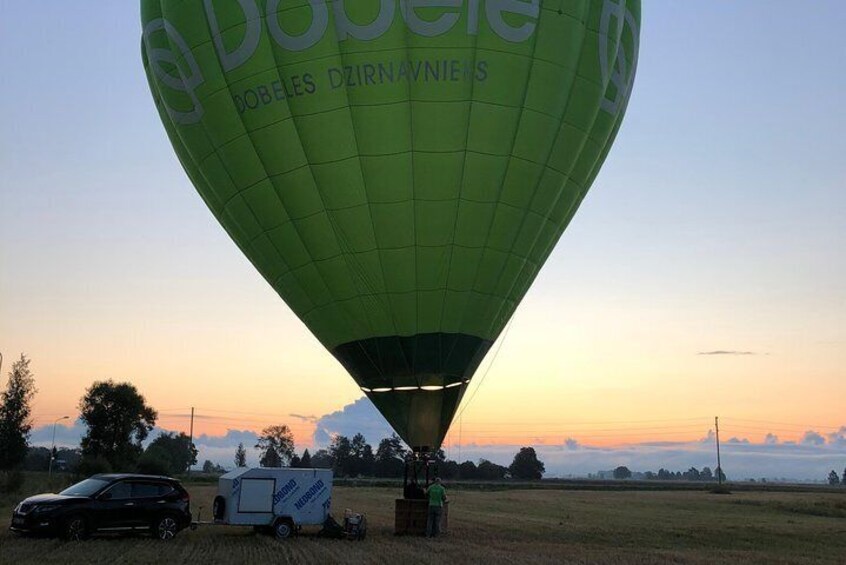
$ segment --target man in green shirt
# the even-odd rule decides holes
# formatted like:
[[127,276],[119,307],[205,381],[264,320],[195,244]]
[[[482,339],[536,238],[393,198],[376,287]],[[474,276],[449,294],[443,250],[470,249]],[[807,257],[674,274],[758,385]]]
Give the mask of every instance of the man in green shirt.
[[427,537],[437,537],[440,533],[440,528],[443,506],[447,502],[447,498],[445,489],[441,484],[440,478],[435,478],[433,484],[429,486],[427,491],[428,501],[428,512],[426,534]]

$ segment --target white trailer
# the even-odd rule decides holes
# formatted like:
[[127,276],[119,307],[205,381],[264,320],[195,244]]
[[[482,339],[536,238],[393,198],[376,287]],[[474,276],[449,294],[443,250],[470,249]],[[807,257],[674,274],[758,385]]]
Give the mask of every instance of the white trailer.
[[223,475],[219,478],[218,493],[213,506],[214,524],[245,525],[261,528],[270,528],[278,538],[287,538],[304,525],[322,525],[329,515],[332,487],[332,471],[328,469],[279,468],[239,468]]

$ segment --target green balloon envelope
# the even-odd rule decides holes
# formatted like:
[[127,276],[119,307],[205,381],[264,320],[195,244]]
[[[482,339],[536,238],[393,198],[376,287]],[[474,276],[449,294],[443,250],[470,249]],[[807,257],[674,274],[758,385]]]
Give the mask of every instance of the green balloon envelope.
[[585,196],[609,150],[625,112],[636,70],[641,1],[635,0],[142,0],[143,62],[160,116],[182,165],[208,207],[254,266],[322,343],[340,361],[397,432],[417,452],[433,451],[441,444],[472,375],[514,311]]

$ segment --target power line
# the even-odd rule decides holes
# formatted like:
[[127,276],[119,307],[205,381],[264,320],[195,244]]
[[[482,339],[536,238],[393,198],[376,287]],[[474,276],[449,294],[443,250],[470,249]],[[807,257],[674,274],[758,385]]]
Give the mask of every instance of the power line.
[[724,420],[741,422],[745,422],[769,424],[781,426],[796,427],[807,429],[813,428],[837,430],[845,426],[834,426],[811,424],[804,424],[780,422],[738,418],[723,418]]

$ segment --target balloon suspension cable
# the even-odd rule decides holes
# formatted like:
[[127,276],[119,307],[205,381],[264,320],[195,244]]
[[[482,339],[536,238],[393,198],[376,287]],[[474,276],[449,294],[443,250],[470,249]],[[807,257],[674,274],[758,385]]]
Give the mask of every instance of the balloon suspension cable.
[[462,406],[460,411],[454,416],[452,421],[453,423],[456,419],[460,419],[463,413],[472,402],[476,395],[476,394],[483,384],[486,376],[487,376],[495,362],[500,351],[506,339],[515,317],[513,315],[502,334],[502,336],[492,357],[490,362],[481,377],[478,384],[468,399],[466,403]]
[[426,490],[438,476],[438,460],[435,453],[427,451],[423,452],[412,452],[406,458],[404,463],[403,486],[403,498],[408,499],[426,499]]

